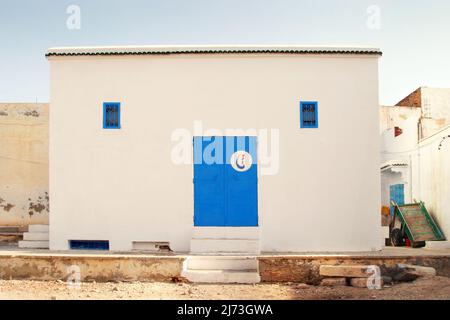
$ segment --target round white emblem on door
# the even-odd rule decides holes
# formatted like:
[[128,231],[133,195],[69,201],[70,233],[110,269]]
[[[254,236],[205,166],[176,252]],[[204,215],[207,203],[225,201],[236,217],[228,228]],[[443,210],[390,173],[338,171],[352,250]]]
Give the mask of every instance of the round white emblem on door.
[[230,163],[233,168],[234,169],[239,172],[243,172],[248,170],[251,168],[252,164],[252,157],[248,152],[244,151],[238,151],[234,153],[233,153],[230,160]]

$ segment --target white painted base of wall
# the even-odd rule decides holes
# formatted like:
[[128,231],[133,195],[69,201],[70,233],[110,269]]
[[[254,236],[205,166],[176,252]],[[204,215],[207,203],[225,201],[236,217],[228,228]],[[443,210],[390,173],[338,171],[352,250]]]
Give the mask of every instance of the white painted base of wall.
[[389,226],[383,226],[381,227],[382,231],[382,239],[385,240],[383,239],[388,238],[390,237],[389,230]]
[[258,262],[256,258],[244,257],[188,257],[184,263],[182,274],[185,278],[192,282],[201,283],[260,283],[260,277],[258,269]]
[[213,256],[211,257],[188,257],[186,261],[186,265],[187,269],[198,270],[227,270],[244,271],[242,270],[251,271],[258,271],[258,262],[256,258],[252,257],[233,257]]
[[191,253],[196,254],[260,254],[259,231],[259,227],[194,227],[190,247]]
[[191,253],[194,254],[260,254],[259,241],[257,240],[230,239],[229,239],[191,239]]
[[49,247],[49,241],[34,241],[22,240],[24,241],[19,241],[19,248],[23,248],[44,249],[48,249]]
[[384,246],[385,246],[386,242],[386,239],[390,239],[389,226],[381,226],[381,245]]
[[206,239],[204,238],[213,239],[247,239],[258,240],[260,237],[260,232],[259,227],[194,227],[193,229],[192,238],[195,239]]
[[260,277],[258,273],[254,272],[227,271],[219,270],[189,270],[191,271],[184,272],[184,276],[190,281],[196,283],[240,283],[244,284],[249,283],[260,283]]
[[449,249],[450,249],[450,241],[426,241],[426,245],[425,245],[424,249],[434,250]]

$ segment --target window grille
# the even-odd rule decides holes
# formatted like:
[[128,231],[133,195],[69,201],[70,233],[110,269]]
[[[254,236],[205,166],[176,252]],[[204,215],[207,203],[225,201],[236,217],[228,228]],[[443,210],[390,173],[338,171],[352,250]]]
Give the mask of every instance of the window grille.
[[103,106],[103,128],[106,129],[120,129],[120,103],[104,103]]
[[300,122],[301,128],[318,128],[318,103],[316,102],[300,102]]

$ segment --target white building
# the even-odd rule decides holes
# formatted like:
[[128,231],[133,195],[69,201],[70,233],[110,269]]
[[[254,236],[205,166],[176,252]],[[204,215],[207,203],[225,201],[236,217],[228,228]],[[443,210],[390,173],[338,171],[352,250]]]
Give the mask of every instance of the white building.
[[[359,251],[381,249],[379,218],[380,202],[378,96],[378,59],[381,54],[377,48],[281,46],[219,46],[169,47],[140,47],[51,48],[47,53],[51,71],[50,154],[50,248],[60,250],[90,246],[121,250],[137,249],[163,243],[176,252],[250,252]],[[222,140],[221,136],[247,138]],[[222,155],[221,144],[226,146]]]
[[385,106],[380,109],[381,127],[381,180],[382,206],[388,207],[391,199],[401,203],[410,203],[416,201],[423,201],[447,238],[450,234],[450,104],[450,89],[424,88],[415,91],[396,105],[391,107]]

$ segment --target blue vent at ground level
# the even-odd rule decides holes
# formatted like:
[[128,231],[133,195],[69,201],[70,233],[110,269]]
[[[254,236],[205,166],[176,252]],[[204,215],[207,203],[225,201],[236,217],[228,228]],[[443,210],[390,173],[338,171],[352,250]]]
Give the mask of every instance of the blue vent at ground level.
[[109,250],[109,241],[101,240],[69,240],[69,243],[70,249],[75,250]]

